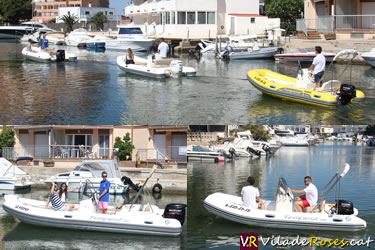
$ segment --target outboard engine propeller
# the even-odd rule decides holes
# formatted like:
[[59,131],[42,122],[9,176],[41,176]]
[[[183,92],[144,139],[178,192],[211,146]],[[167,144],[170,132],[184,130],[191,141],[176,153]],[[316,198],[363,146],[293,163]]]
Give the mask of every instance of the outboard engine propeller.
[[130,178],[125,176],[124,175],[121,179],[121,181],[122,181],[124,185],[129,185],[131,187],[137,192],[140,190],[141,186],[142,185],[136,184],[134,184]]
[[65,50],[57,50],[56,53],[56,61],[59,62],[65,61]]
[[178,60],[173,60],[170,65],[171,75],[176,78],[181,76],[183,71],[183,68],[182,61]]
[[250,147],[248,147],[247,150],[250,154],[251,153],[260,157],[261,155],[261,151],[260,150],[256,150]]
[[338,94],[339,96],[339,100],[341,104],[345,105],[349,103],[352,99],[356,97],[356,91],[355,86],[348,84],[341,84],[340,89]]
[[184,223],[185,219],[185,211],[186,205],[184,204],[168,204],[165,209],[163,215],[164,218],[173,218],[178,220],[181,224],[181,227]]

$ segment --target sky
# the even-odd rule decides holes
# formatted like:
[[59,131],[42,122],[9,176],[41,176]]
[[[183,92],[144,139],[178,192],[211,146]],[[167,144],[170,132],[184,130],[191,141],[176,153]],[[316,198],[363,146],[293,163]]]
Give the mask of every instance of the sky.
[[128,0],[110,0],[110,8],[116,8],[116,14],[121,15],[125,14],[124,13],[123,11],[126,4],[130,1]]

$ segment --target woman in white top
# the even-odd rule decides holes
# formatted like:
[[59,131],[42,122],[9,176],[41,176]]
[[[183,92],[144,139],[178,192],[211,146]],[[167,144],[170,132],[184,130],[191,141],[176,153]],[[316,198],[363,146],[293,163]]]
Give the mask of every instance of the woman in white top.
[[66,183],[62,183],[60,186],[60,189],[58,190],[58,194],[61,200],[61,201],[65,202],[66,201],[66,197],[68,192],[72,192],[76,190],[81,187],[81,184],[72,189],[68,190],[67,188],[67,184]]

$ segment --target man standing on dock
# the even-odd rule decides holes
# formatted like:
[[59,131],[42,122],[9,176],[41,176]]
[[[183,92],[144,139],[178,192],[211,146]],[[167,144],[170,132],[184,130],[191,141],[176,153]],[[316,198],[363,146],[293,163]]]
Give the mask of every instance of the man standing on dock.
[[322,87],[321,86],[320,82],[322,77],[324,74],[326,64],[326,60],[324,56],[324,55],[321,54],[322,50],[323,49],[319,46],[316,46],[315,48],[315,52],[316,56],[314,57],[312,65],[308,68],[309,71],[313,70],[314,78],[316,84],[320,87]]
[[159,54],[161,59],[166,59],[167,57],[167,53],[168,55],[169,48],[168,44],[164,41],[164,38],[160,38],[161,42],[158,47],[158,52]]

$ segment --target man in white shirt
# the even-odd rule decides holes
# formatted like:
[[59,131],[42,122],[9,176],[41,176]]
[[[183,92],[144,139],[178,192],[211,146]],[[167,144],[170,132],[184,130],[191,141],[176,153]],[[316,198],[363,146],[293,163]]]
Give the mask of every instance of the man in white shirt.
[[320,81],[322,77],[324,74],[326,64],[326,60],[324,56],[324,55],[321,54],[322,50],[323,49],[319,46],[316,46],[315,48],[315,52],[316,56],[314,57],[312,65],[309,68],[310,71],[313,70],[314,78],[316,84],[320,84],[318,85],[321,86]]
[[161,59],[166,59],[167,57],[167,53],[168,55],[169,48],[168,44],[164,41],[164,38],[160,38],[161,42],[158,47],[158,52],[159,54]]
[[289,188],[288,191],[299,194],[303,194],[302,196],[298,197],[296,197],[295,207],[298,213],[299,212],[304,212],[304,208],[308,207],[312,207],[316,205],[318,200],[318,191],[315,185],[313,183],[312,185],[312,180],[310,176],[306,176],[304,179],[304,182],[306,186],[306,188],[302,190],[294,190]]
[[249,176],[248,179],[248,183],[249,185],[242,188],[241,194],[242,196],[243,205],[248,207],[255,208],[263,209],[264,211],[264,204],[263,202],[260,198],[259,189],[253,186],[255,182],[255,178],[251,176]]

